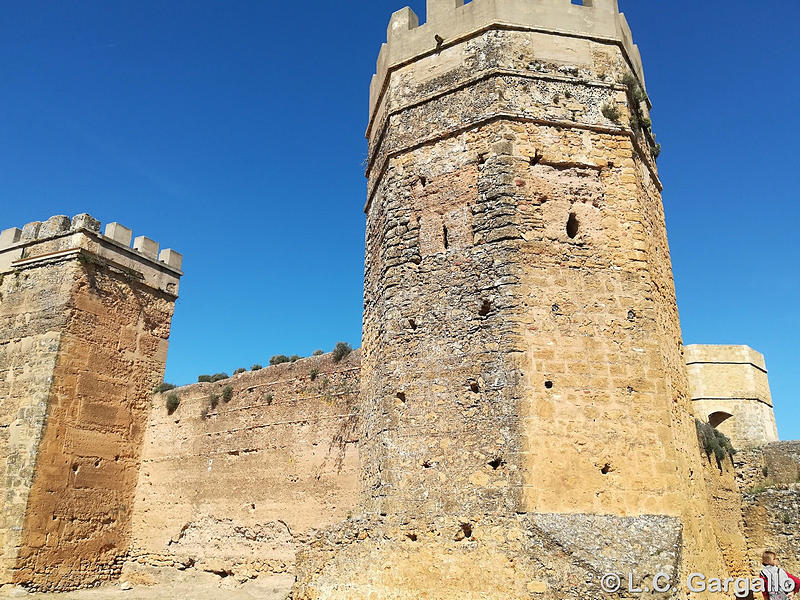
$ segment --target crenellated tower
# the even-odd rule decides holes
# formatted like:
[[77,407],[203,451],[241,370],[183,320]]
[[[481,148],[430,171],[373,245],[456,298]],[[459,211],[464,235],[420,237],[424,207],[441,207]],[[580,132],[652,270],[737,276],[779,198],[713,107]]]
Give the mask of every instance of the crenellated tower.
[[[365,418],[376,419],[365,428],[367,492],[375,511],[391,510],[394,503],[444,508],[444,496],[420,491],[443,475],[442,494],[471,490],[475,479],[487,482],[457,504],[479,509],[589,510],[614,503],[620,510],[641,510],[649,501],[623,490],[625,475],[606,477],[624,468],[606,445],[608,422],[633,416],[657,398],[668,399],[666,376],[685,397],[676,309],[650,129],[642,126],[648,109],[639,54],[615,0],[571,4],[570,0],[457,1],[428,1],[428,22],[421,26],[410,8],[393,14],[371,86],[369,139],[364,335]],[[559,501],[541,483],[556,489],[568,464],[584,482],[583,496]],[[602,436],[575,434],[591,444],[565,444],[569,424],[585,421],[587,408]],[[456,426],[461,452],[450,455],[434,433]],[[412,485],[407,475],[430,462],[438,468],[422,472]],[[560,446],[561,460],[539,460]],[[415,440],[414,452],[396,452],[397,434],[407,451]],[[497,460],[503,468],[484,469]],[[672,413],[671,397],[662,408]]]
[[101,235],[99,221],[84,213],[73,218],[58,216],[0,232],[0,459],[2,507],[0,514],[0,584],[14,582],[35,590],[60,591],[93,585],[117,576],[128,549],[131,516],[143,435],[153,387],[163,379],[171,321],[181,275],[182,256],[141,235],[132,242],[132,231],[117,223],[108,224]]
[[[624,569],[627,560],[653,560],[649,570],[678,573],[690,566],[724,573],[720,551],[709,525],[684,361],[656,159],[659,150],[651,129],[641,60],[625,18],[611,0],[428,0],[426,24],[407,8],[392,15],[370,90],[361,419],[362,517],[312,543],[301,561],[297,598],[516,598],[549,591],[599,598],[599,573]],[[655,546],[649,551],[631,552],[645,536]]]

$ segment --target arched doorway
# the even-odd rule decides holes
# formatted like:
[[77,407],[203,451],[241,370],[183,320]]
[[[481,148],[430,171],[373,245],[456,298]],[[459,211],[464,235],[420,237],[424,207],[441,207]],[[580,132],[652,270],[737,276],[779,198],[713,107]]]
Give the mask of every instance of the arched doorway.
[[708,422],[712,427],[717,428],[721,424],[734,416],[732,414],[722,411],[717,411],[712,413],[708,417]]

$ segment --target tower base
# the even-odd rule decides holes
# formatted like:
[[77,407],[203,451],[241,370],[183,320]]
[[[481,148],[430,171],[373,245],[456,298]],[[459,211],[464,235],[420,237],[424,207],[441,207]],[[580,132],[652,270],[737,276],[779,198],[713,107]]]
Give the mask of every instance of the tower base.
[[[653,589],[653,576],[659,573],[667,574],[656,583],[670,582],[670,590],[662,594],[648,594],[648,597],[675,597],[679,592],[681,525],[678,519],[665,516],[620,517],[591,515],[540,514],[503,517],[484,515],[478,518],[399,519],[390,517],[364,517],[353,519],[316,535],[298,555],[297,580],[292,595],[293,600],[399,600],[494,599],[569,598],[596,599],[638,597],[629,590],[628,574],[632,572],[634,587]],[[614,572],[621,577],[622,588],[617,594],[607,594],[601,587],[603,576]]]

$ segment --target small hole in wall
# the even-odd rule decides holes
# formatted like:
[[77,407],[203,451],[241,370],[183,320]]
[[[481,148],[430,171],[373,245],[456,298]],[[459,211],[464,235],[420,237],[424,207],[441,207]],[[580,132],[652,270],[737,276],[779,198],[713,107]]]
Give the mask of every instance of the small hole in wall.
[[257,509],[256,508],[256,505],[253,503],[250,504],[250,509],[253,510]]
[[570,213],[566,228],[566,231],[569,238],[574,238],[577,236],[579,228],[579,223],[575,213]]
[[408,320],[408,325],[411,330],[416,330],[418,326],[415,320],[416,319],[410,318]]
[[448,230],[446,225],[443,225],[443,245],[445,250],[447,250],[449,246],[448,234]]
[[115,462],[119,462],[120,458],[119,454],[118,456],[117,454],[114,459]]
[[505,461],[503,459],[498,457],[489,462],[488,465],[494,470],[496,470],[502,466],[505,465]]
[[540,162],[543,157],[543,155],[537,150],[534,155],[529,158],[529,162],[530,166],[536,166]]
[[54,513],[52,516],[52,520],[54,521],[57,520],[57,517]]
[[478,156],[478,164],[481,165],[485,164],[487,159],[487,154],[485,153],[480,153]]
[[548,381],[545,381],[544,385],[546,389],[552,389],[554,385],[552,381],[550,380],[546,380]]
[[557,313],[559,312],[560,308],[558,304],[553,304],[551,308],[551,309],[553,313]]
[[478,313],[481,316],[487,316],[491,310],[491,304],[488,300],[484,300],[482,303]]
[[422,465],[424,469],[428,469],[432,467],[433,465],[430,461],[426,460],[424,461],[423,461]]
[[636,319],[636,314],[633,310],[629,310],[627,314],[627,319],[632,322],[633,321]]
[[461,531],[463,534],[465,538],[469,538],[472,536],[472,532],[473,532],[471,524],[467,523],[462,523],[461,526]]
[[79,465],[73,463],[72,468],[73,473],[77,473],[79,469]]
[[426,177],[424,176],[420,176],[419,178],[419,182],[423,188],[426,187],[426,186],[428,182]]
[[401,391],[396,394],[397,399],[404,403],[406,402],[406,396],[405,392]]
[[417,541],[417,534],[413,533],[406,533],[406,536],[410,541],[415,542]]
[[477,393],[480,391],[479,384],[475,381],[473,380],[469,382],[470,389],[473,393]]
[[608,463],[607,463],[601,468],[601,472],[604,476],[605,475],[612,471],[612,466]]
[[96,460],[94,464],[95,468],[98,468],[100,465],[100,460]]

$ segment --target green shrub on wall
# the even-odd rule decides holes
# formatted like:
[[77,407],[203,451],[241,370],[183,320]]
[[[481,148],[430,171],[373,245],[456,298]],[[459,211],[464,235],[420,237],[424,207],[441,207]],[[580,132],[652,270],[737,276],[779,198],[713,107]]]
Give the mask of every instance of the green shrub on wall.
[[166,407],[169,415],[172,415],[177,409],[180,403],[179,397],[174,393],[169,393],[166,398]]
[[226,403],[230,402],[232,398],[233,394],[233,388],[231,385],[227,385],[222,388],[221,395],[222,400]]
[[729,438],[708,423],[695,419],[698,440],[702,449],[709,458],[713,454],[719,463],[727,457],[732,457],[736,452]]
[[352,352],[352,347],[348,344],[344,342],[338,342],[335,347],[332,353],[332,358],[334,362],[339,362],[347,356]]
[[159,384],[154,388],[154,393],[161,393],[175,389],[176,387],[175,385],[167,382],[163,382]]

